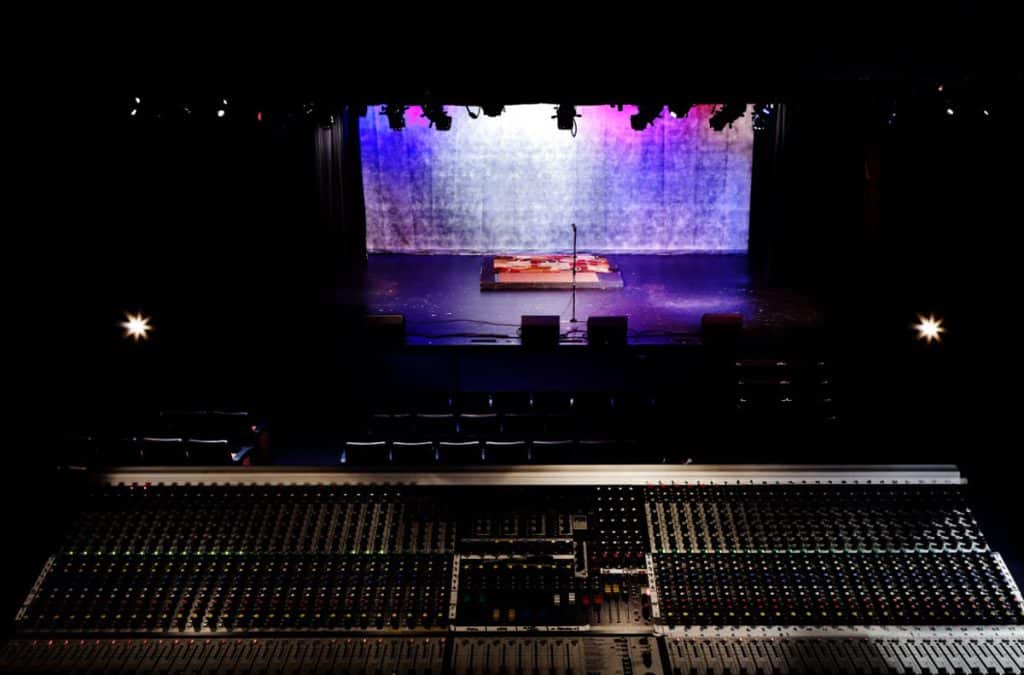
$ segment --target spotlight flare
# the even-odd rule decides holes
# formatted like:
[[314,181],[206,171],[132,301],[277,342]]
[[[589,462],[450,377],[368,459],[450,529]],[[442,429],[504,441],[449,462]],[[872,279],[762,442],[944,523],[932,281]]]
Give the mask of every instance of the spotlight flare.
[[125,331],[125,338],[131,338],[136,342],[147,339],[149,332],[154,329],[150,324],[150,318],[143,315],[142,313],[132,314],[125,312],[126,321],[120,324]]
[[926,317],[918,314],[918,323],[913,326],[918,333],[917,337],[929,344],[933,342],[941,342],[941,334],[945,332],[945,328],[942,326],[943,320],[930,315]]

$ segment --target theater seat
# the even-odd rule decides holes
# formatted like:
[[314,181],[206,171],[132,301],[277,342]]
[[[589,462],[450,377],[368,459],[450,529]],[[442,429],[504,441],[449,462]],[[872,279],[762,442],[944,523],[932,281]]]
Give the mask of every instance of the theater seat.
[[640,462],[639,458],[623,456],[620,445],[615,440],[601,439],[587,439],[577,442],[577,463],[589,463],[606,464]]
[[143,463],[153,465],[173,465],[184,464],[186,457],[184,439],[179,437],[155,437],[150,436],[142,438],[141,451]]
[[340,462],[347,465],[379,465],[388,463],[388,452],[387,443],[381,439],[373,441],[347,441]]
[[418,415],[422,414],[427,415],[450,414],[452,411],[452,395],[446,392],[418,392],[413,398],[413,411]]
[[229,440],[225,438],[188,438],[186,442],[186,459],[190,464],[220,465],[232,463],[232,448]]
[[422,438],[436,440],[453,439],[456,435],[456,427],[454,415],[450,413],[424,413],[422,414],[417,414],[415,421],[416,435]]
[[407,438],[413,435],[414,427],[414,420],[411,414],[405,413],[401,414],[379,413],[371,415],[369,427],[371,435],[376,439],[382,440],[401,439]]
[[529,459],[528,444],[524,441],[486,441],[484,445],[484,458],[487,463],[494,464],[519,464],[526,463]]
[[533,410],[533,400],[531,396],[528,392],[497,392],[492,395],[492,407],[499,412],[508,413],[521,413]]
[[544,428],[543,419],[533,412],[524,411],[522,412],[512,412],[503,414],[501,418],[501,433],[503,437],[514,440],[521,439],[532,439],[542,436]]
[[460,465],[479,464],[483,461],[482,447],[479,441],[441,441],[438,445],[439,460],[444,464]]
[[574,459],[574,444],[572,440],[564,439],[540,439],[532,442],[530,450],[531,462],[545,464],[563,464],[572,463]]
[[532,397],[534,409],[540,412],[551,414],[563,413],[567,413],[572,410],[574,403],[574,396],[565,392],[558,392],[547,391],[534,393]]
[[437,460],[437,451],[433,441],[400,441],[396,440],[392,443],[391,452],[391,459],[394,464],[420,466],[434,464]]
[[453,406],[455,411],[459,413],[485,413],[496,412],[493,399],[491,394],[486,392],[463,392],[453,396]]
[[544,419],[544,433],[546,438],[556,439],[567,438],[575,438],[577,435],[577,418],[573,415],[566,413],[547,414]]
[[460,415],[457,419],[459,435],[466,439],[481,439],[494,438],[498,436],[500,431],[500,427],[497,413],[490,413],[465,413]]

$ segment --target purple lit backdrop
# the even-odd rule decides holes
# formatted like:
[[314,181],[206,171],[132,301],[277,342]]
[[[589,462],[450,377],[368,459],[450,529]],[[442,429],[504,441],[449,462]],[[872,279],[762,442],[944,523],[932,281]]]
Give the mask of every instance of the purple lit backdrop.
[[578,223],[580,249],[597,252],[747,252],[753,134],[748,114],[721,133],[709,129],[708,120],[713,106],[696,106],[684,119],[673,119],[666,114],[643,133],[630,129],[631,105],[619,111],[609,106],[579,107],[578,136],[557,129],[552,105],[509,106],[501,117],[470,119],[464,107],[448,107],[454,119],[451,131],[441,133],[429,127],[418,106],[407,111],[408,128],[400,132],[389,130],[386,118],[372,111],[360,124],[367,223],[367,248],[372,252],[424,252],[469,253],[566,251],[571,245],[570,223]]

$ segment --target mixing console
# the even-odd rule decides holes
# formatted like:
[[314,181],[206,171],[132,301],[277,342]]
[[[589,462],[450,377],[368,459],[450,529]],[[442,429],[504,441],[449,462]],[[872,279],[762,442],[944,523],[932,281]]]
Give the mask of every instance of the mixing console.
[[576,675],[850,671],[854,672],[1020,672],[1024,663],[1024,603],[999,554],[990,550],[965,499],[964,486],[954,470],[879,472],[842,483],[827,471],[759,474],[756,470],[650,469],[645,481],[625,467],[487,473],[409,474],[222,472],[207,476],[185,470],[95,477],[83,491],[80,508],[15,618],[17,634],[0,655],[0,672],[291,672]]

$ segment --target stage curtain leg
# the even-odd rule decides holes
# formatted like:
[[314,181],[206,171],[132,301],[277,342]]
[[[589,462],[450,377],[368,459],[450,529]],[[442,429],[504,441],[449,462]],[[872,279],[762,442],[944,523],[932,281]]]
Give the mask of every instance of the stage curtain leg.
[[347,107],[343,111],[335,115],[333,124],[326,128],[319,127],[315,129],[315,149],[321,223],[330,234],[329,240],[337,244],[339,260],[353,266],[362,267],[366,262],[366,221],[359,139],[359,115]]
[[783,185],[785,168],[785,149],[789,127],[789,111],[787,105],[779,103],[765,130],[755,133],[753,152],[748,259],[752,281],[758,285],[769,286],[780,281],[777,257],[777,249],[785,222]]

